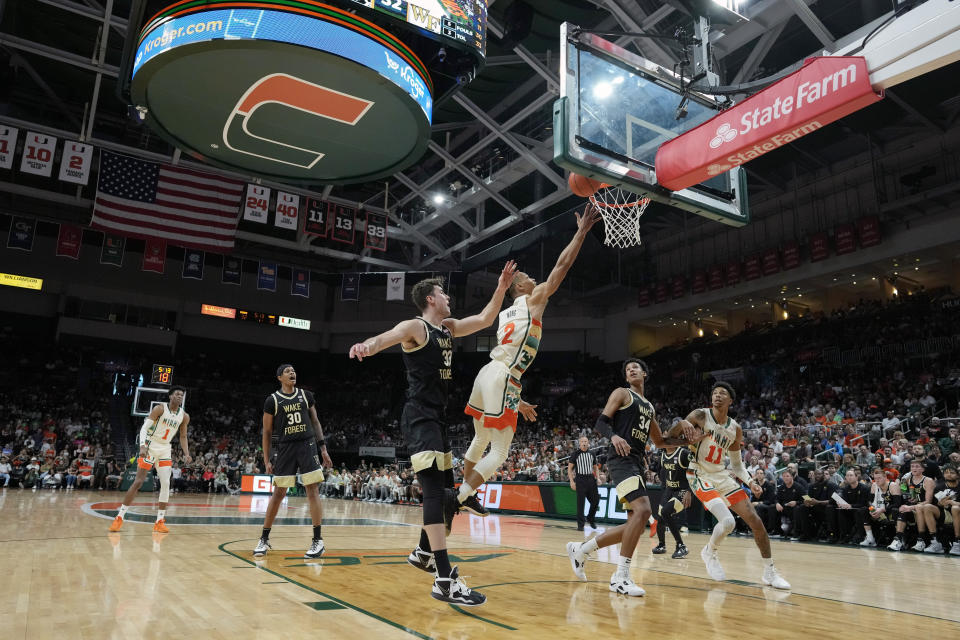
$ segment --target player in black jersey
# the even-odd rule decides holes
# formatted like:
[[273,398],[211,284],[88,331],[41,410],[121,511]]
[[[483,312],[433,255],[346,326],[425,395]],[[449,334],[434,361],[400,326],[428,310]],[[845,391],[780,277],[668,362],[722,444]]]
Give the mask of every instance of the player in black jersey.
[[649,369],[642,360],[629,359],[624,362],[623,373],[630,388],[620,387],[611,394],[596,425],[597,431],[611,440],[608,456],[607,467],[619,499],[629,511],[627,523],[608,530],[582,544],[567,542],[567,550],[575,575],[582,580],[586,580],[584,565],[589,553],[617,543],[621,544],[619,564],[609,583],[610,591],[633,596],[642,596],[645,592],[630,579],[630,565],[636,545],[651,514],[651,508],[644,481],[645,464],[644,459],[645,447],[649,439],[658,448],[685,445],[682,440],[675,438],[665,439],[661,433],[653,405],[644,396],[644,385]]
[[408,557],[409,564],[429,572],[436,572],[432,595],[436,599],[461,605],[472,606],[484,604],[486,597],[469,589],[459,576],[457,568],[450,566],[446,548],[445,523],[449,534],[449,522],[460,506],[452,487],[452,453],[448,445],[446,415],[449,382],[452,378],[453,338],[469,335],[492,325],[497,316],[516,270],[515,262],[509,260],[501,273],[492,298],[479,314],[462,319],[450,318],[449,296],[444,292],[442,279],[426,279],[413,286],[411,295],[422,316],[400,322],[390,330],[352,346],[348,355],[360,361],[399,343],[402,347],[408,381],[407,398],[401,418],[401,431],[411,455],[411,465],[420,482],[423,496],[423,526],[419,545]]
[[[946,513],[952,509],[956,509],[956,502],[960,493],[957,470],[951,465],[946,465],[942,470],[942,478],[935,483],[933,499],[931,503],[922,506],[916,518],[923,517],[926,523],[926,530],[932,533],[933,537],[931,542],[924,548],[924,553],[944,553],[944,548],[940,540],[936,537],[938,528],[946,521]],[[960,545],[955,537],[950,547],[950,552],[956,555],[960,555]],[[958,529],[956,522],[954,522],[954,531]]]
[[655,516],[656,520],[652,526],[658,538],[658,544],[651,552],[655,554],[662,554],[666,552],[665,537],[665,530],[668,524],[676,544],[676,549],[671,558],[679,559],[688,555],[688,551],[682,539],[680,531],[679,513],[690,506],[692,497],[686,475],[690,463],[691,453],[688,447],[669,447],[661,451],[661,481],[663,488],[659,505]]
[[[318,558],[324,553],[324,545],[321,534],[322,511],[319,495],[319,485],[324,480],[322,466],[332,467],[332,462],[327,452],[322,429],[317,413],[313,393],[296,387],[297,374],[292,364],[281,364],[275,374],[282,388],[266,398],[263,410],[262,448],[267,473],[272,474],[275,487],[268,504],[261,537],[254,551],[254,557],[263,557],[271,547],[269,537],[273,522],[289,488],[295,486],[298,472],[305,488],[309,504],[313,529],[313,540],[304,558]],[[271,444],[275,436],[278,444],[276,458],[271,462]],[[318,454],[318,442],[323,461]]]

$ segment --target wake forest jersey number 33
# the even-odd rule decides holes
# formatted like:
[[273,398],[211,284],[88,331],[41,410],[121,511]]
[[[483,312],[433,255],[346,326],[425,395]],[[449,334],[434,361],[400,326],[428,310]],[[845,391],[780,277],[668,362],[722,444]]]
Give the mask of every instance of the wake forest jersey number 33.
[[293,394],[288,396],[278,390],[266,398],[263,412],[274,416],[273,434],[281,442],[312,439],[316,436],[311,424],[309,409],[316,405],[313,393],[296,387]]

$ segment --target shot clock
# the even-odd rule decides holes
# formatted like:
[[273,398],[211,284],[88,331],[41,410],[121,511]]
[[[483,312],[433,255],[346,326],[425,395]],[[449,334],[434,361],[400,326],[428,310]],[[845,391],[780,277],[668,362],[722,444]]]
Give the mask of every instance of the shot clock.
[[152,364],[151,384],[157,384],[171,386],[173,379],[173,366],[158,364]]

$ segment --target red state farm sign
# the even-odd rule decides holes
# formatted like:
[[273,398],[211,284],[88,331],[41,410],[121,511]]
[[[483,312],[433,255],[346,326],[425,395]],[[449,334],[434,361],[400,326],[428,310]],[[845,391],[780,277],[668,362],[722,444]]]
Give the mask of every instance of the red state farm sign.
[[663,144],[656,154],[655,166],[658,183],[673,192],[690,187],[772,151],[881,99],[883,94],[874,92],[870,84],[864,57],[820,57],[808,59],[801,69],[687,132]]

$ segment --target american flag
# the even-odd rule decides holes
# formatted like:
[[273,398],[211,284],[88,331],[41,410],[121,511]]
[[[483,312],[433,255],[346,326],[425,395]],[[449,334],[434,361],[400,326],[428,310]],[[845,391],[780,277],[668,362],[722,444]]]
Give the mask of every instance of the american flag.
[[243,182],[172,165],[159,165],[102,150],[96,198],[91,227],[138,238],[160,238],[182,247],[222,252],[231,250],[234,246],[238,215],[244,186]]

